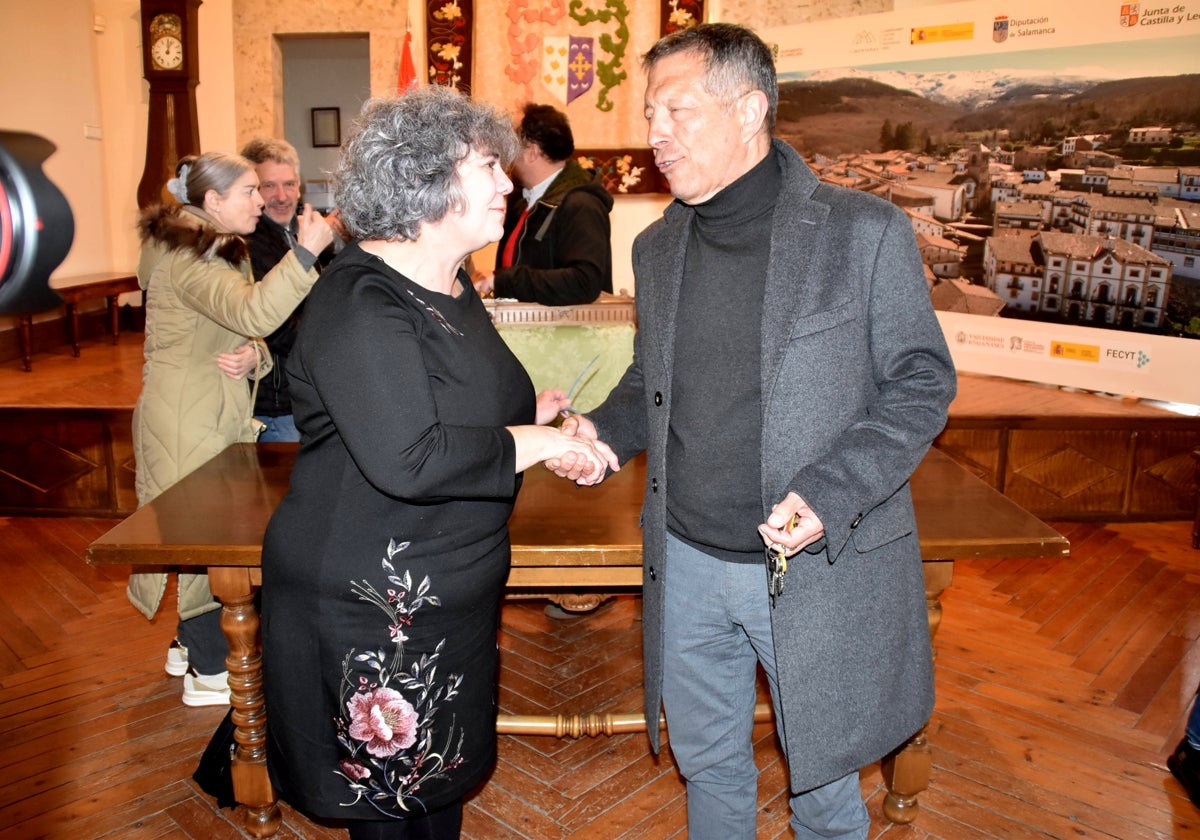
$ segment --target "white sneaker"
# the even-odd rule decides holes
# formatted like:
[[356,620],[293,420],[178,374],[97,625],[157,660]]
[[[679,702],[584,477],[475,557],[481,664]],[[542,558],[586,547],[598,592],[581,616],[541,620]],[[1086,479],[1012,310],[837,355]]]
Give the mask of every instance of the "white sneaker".
[[228,671],[213,675],[200,675],[192,669],[187,672],[184,676],[184,684],[182,698],[183,704],[194,707],[230,705],[230,690],[228,684]]
[[178,639],[173,639],[168,650],[166,661],[164,668],[167,674],[174,676],[182,676],[186,674],[188,670],[188,653],[187,648],[180,643]]

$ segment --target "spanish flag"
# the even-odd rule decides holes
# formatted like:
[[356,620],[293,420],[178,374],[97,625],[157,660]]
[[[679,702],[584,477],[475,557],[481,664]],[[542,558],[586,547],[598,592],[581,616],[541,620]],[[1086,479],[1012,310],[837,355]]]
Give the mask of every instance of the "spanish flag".
[[411,46],[412,40],[411,31],[406,31],[402,47],[398,83],[398,93],[403,94],[416,85],[418,80],[412,55]]

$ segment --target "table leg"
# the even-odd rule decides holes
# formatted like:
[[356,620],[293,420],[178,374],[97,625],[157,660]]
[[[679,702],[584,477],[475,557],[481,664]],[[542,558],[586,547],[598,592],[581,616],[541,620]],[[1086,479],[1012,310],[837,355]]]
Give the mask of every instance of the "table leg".
[[[880,765],[887,790],[883,805],[884,814],[892,823],[907,824],[915,820],[919,811],[919,795],[928,788],[932,763],[931,749],[927,739],[926,726],[919,731],[897,750],[887,756]],[[935,637],[942,617],[941,595],[952,583],[953,559],[924,560],[923,566],[925,577],[927,609],[931,640]]]
[[[1196,499],[1196,506],[1193,523],[1192,540],[1192,544],[1194,548],[1200,548],[1200,492],[1198,492]],[[1193,450],[1192,455],[1194,462],[1194,475],[1197,487],[1200,488],[1200,446]]]
[[23,364],[25,372],[31,372],[32,366],[32,315],[20,315],[19,320],[18,337]]
[[107,296],[107,306],[110,324],[112,345],[118,345],[119,316],[118,295]]
[[66,311],[69,328],[73,354],[76,358],[80,356],[79,333],[79,321],[77,304],[69,301],[66,304]]
[[233,710],[232,719],[236,727],[235,739],[238,745],[232,764],[235,799],[244,807],[244,828],[255,838],[271,837],[279,830],[282,820],[277,797],[269,778],[266,763],[266,718],[263,685],[261,648],[259,639],[260,619],[253,602],[254,588],[250,581],[250,569],[243,567],[209,567],[209,577],[212,590],[223,606],[221,626],[231,649],[227,662]]

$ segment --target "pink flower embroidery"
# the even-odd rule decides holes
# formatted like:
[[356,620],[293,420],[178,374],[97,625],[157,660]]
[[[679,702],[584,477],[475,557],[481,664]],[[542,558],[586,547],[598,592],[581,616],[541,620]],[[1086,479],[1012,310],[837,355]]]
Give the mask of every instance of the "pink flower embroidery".
[[349,731],[350,736],[365,743],[366,751],[374,756],[386,758],[412,745],[416,739],[417,714],[411,704],[397,691],[387,688],[378,688],[370,692],[356,694],[346,703],[351,721]]
[[363,765],[356,761],[349,759],[344,759],[339,762],[340,769],[349,778],[356,781],[360,781],[370,776],[370,771]]

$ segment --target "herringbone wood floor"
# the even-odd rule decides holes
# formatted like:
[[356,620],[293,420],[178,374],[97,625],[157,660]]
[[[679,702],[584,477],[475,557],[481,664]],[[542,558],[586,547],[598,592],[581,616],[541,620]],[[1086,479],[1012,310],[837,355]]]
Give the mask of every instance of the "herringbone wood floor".
[[[1059,561],[959,562],[937,642],[937,708],[929,727],[934,774],[914,826],[890,826],[880,813],[881,781],[878,766],[864,770],[862,785],[873,819],[873,838],[1200,838],[1199,815],[1164,768],[1163,758],[1179,736],[1200,672],[1200,553],[1190,547],[1190,522],[1113,525],[1058,523],[1073,542],[1073,557]],[[185,708],[179,702],[180,684],[160,668],[174,622],[167,610],[149,625],[123,598],[123,569],[87,567],[81,560],[84,547],[113,523],[104,519],[0,519],[0,836],[7,838],[239,838],[235,812],[219,811],[189,780],[196,758],[223,711]],[[502,736],[500,760],[490,781],[468,804],[463,835],[469,838],[669,838],[686,836],[682,786],[667,754],[654,759],[641,733],[576,741]],[[546,617],[539,601],[509,602],[503,614],[501,700],[506,712],[635,710],[640,709],[638,600],[624,595],[585,617],[559,621]],[[782,766],[768,725],[755,730],[761,777],[760,837],[787,837]],[[282,838],[345,837],[335,828],[317,826],[286,808]]]

